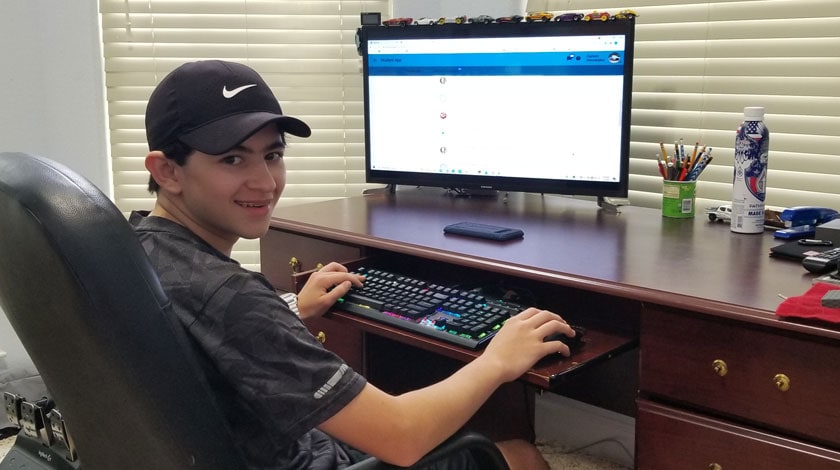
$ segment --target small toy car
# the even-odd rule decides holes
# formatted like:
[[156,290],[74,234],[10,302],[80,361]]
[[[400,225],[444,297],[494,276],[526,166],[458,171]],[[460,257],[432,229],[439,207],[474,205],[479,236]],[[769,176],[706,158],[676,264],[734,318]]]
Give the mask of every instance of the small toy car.
[[488,24],[494,22],[494,18],[492,16],[488,15],[477,15],[479,16],[469,18],[468,21],[470,23],[477,23]]
[[405,26],[413,24],[413,18],[409,17],[396,17],[398,18],[393,18],[383,21],[383,26]]
[[523,16],[519,15],[515,15],[511,16],[505,16],[496,18],[496,22],[499,23],[518,23],[522,21],[523,20]]
[[424,17],[420,17],[422,18],[415,19],[413,23],[415,25],[432,25],[436,23],[437,23],[438,19],[434,18]]
[[541,21],[544,22],[550,21],[554,17],[554,13],[543,11],[538,11],[536,12],[530,12],[525,18],[527,22]]
[[566,21],[579,21],[584,18],[584,14],[573,12],[568,13],[563,13],[555,16],[553,20],[557,22]]
[[589,21],[598,20],[605,21],[610,20],[611,16],[608,12],[604,11],[594,11],[587,14],[583,17],[583,21]]
[[468,17],[464,16],[459,16],[457,17],[442,17],[438,19],[437,24],[441,25],[443,24],[450,23],[461,24],[466,23]]
[[721,206],[710,207],[706,209],[706,213],[710,221],[714,222],[719,220],[723,222],[727,222],[731,221],[732,209],[731,205],[726,204]]
[[612,18],[613,19],[618,19],[620,20],[634,18],[638,16],[638,15],[634,10],[628,9],[624,9],[615,14]]

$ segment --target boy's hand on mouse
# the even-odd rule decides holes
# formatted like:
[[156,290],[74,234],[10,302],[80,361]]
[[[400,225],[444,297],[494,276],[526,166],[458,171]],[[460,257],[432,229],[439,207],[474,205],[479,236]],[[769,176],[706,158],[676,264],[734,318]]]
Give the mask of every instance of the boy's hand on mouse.
[[489,361],[494,361],[502,374],[504,380],[509,381],[515,380],[542,358],[553,353],[558,353],[567,357],[570,353],[566,345],[558,341],[544,342],[547,336],[558,333],[573,337],[575,333],[571,326],[560,316],[550,311],[533,308],[529,308],[509,319],[489,343],[481,357]]
[[348,292],[352,286],[362,287],[365,276],[349,273],[346,267],[336,262],[331,262],[310,276],[298,295],[297,302],[300,317],[304,319],[323,315],[337,300]]

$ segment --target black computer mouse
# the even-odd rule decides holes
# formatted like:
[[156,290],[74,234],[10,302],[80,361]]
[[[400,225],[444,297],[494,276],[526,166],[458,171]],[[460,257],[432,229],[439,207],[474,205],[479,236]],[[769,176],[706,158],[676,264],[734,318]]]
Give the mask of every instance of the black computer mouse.
[[576,333],[574,337],[569,337],[562,333],[558,333],[547,336],[544,340],[545,342],[552,341],[558,341],[562,342],[568,346],[571,353],[575,353],[577,351],[583,346],[586,329],[582,327],[573,325],[572,328]]

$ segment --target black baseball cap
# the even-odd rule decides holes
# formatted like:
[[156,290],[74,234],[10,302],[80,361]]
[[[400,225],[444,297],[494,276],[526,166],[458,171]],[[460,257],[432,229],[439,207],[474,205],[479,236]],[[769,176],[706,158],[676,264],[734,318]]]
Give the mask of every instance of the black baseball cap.
[[278,130],[305,138],[312,134],[309,126],[297,118],[283,115],[279,103],[266,83],[256,71],[243,64],[217,60],[207,60],[186,63],[178,67],[161,80],[148,101],[145,118],[147,139],[150,150],[158,150],[179,140],[194,149],[213,155],[222,154],[241,143],[267,124],[276,123]]

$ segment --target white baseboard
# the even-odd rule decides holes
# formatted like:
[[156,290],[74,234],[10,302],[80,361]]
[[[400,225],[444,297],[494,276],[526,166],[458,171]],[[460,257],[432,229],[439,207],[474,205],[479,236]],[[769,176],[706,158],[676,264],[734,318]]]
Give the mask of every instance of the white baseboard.
[[635,429],[635,419],[624,415],[590,405],[551,393],[545,393],[537,396],[535,410],[536,418],[535,425],[537,440],[541,442],[551,442],[561,446],[566,450],[575,450],[623,465],[633,469],[634,461]]

